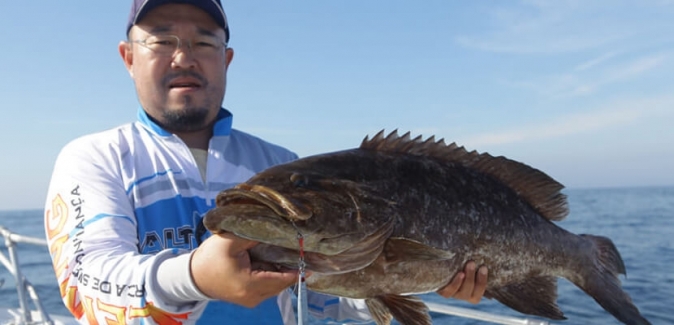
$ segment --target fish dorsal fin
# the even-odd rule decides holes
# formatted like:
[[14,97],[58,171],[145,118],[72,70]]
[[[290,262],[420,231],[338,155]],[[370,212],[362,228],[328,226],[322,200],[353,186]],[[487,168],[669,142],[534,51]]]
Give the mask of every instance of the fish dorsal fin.
[[568,213],[568,208],[566,196],[560,192],[565,187],[539,170],[522,163],[508,159],[502,156],[494,157],[485,152],[481,154],[475,151],[467,151],[463,146],[459,146],[455,143],[445,144],[444,139],[436,140],[433,136],[423,141],[421,135],[411,139],[410,131],[399,137],[397,129],[386,136],[383,129],[371,139],[367,136],[361,144],[360,149],[433,157],[455,163],[491,176],[512,189],[523,198],[539,213],[547,219],[556,221],[564,219]]

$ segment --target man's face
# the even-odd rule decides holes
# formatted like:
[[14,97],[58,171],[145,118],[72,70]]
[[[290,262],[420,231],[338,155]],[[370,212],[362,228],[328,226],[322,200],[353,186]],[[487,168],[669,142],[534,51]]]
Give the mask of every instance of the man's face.
[[209,55],[205,55],[201,52],[193,51],[184,43],[175,52],[168,54],[161,54],[135,42],[144,40],[151,36],[175,35],[180,38],[182,43],[207,37],[224,43],[225,33],[207,13],[191,5],[179,4],[166,4],[158,7],[149,12],[138,24],[132,27],[129,36],[130,42],[120,44],[119,50],[134,81],[140,103],[150,117],[167,130],[178,133],[203,130],[211,126],[220,108],[225,92],[227,68],[233,56],[233,50],[224,48]]

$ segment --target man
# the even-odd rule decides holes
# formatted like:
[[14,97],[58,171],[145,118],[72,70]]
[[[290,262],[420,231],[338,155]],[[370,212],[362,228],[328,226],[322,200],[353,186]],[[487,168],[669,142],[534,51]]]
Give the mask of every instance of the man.
[[[45,209],[45,226],[54,267],[65,305],[81,323],[154,323],[158,324],[217,323],[292,324],[294,319],[288,288],[296,282],[297,271],[277,271],[272,266],[250,261],[247,250],[257,243],[226,234],[207,235],[201,223],[202,214],[214,207],[214,200],[219,191],[241,182],[267,167],[298,158],[294,153],[232,128],[232,114],[221,107],[226,87],[226,72],[235,52],[226,46],[230,36],[226,17],[219,0],[135,0],[132,6],[127,32],[128,40],[120,43],[119,52],[135,85],[141,107],[137,122],[77,139],[63,148],[55,164]],[[477,303],[486,288],[486,267],[476,272],[474,263],[470,263],[439,294]],[[312,292],[313,303],[325,306],[322,311],[312,310],[316,316],[351,322],[367,321],[369,316],[360,300],[329,297]]]

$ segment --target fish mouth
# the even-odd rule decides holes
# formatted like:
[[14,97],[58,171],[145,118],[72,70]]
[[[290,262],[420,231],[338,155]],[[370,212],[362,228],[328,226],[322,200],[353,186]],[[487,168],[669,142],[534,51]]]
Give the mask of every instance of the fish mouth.
[[274,213],[291,221],[296,221],[307,220],[313,215],[311,210],[300,204],[296,203],[273,189],[260,185],[251,185],[243,183],[224,191],[217,197],[217,206],[224,206],[230,204],[253,204],[262,205],[272,210]]
[[[240,184],[232,188],[221,192],[217,198],[217,207],[207,212],[203,219],[203,223],[208,230],[214,233],[230,232],[240,237],[274,246],[278,246],[293,250],[299,250],[299,244],[298,235],[302,235],[305,252],[316,252],[326,256],[336,255],[351,249],[353,253],[359,249],[364,250],[383,245],[386,235],[390,234],[392,227],[392,221],[366,232],[356,231],[349,231],[336,233],[326,232],[323,224],[311,223],[312,211],[306,206],[270,188],[259,185]],[[354,249],[359,244],[363,246]]]

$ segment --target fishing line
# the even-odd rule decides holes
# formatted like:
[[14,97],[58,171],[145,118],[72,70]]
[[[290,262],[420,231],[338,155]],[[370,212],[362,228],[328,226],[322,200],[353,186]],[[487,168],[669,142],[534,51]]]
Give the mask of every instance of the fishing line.
[[295,228],[297,232],[297,236],[299,247],[299,257],[298,266],[299,274],[297,296],[297,311],[298,315],[297,324],[302,325],[308,320],[308,308],[307,291],[307,287],[305,279],[305,273],[306,265],[304,257],[304,238],[300,231],[297,228],[294,223],[292,223]]

